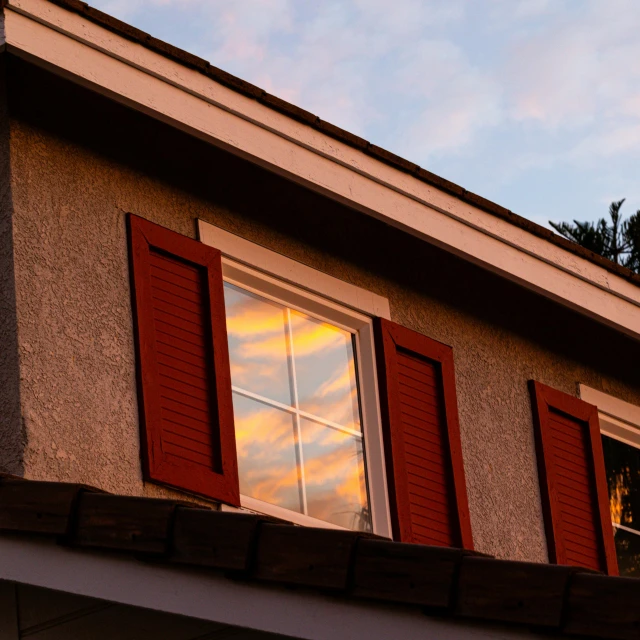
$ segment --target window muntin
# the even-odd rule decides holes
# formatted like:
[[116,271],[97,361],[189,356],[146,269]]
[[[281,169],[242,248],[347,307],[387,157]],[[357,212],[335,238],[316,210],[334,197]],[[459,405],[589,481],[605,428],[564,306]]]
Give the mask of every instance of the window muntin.
[[603,434],[602,439],[610,502],[610,507],[620,575],[640,577],[640,448],[611,436]]
[[233,283],[225,281],[225,301],[228,332],[241,495],[345,528],[370,531],[372,524],[365,470],[363,436],[356,356],[357,350],[357,333]]

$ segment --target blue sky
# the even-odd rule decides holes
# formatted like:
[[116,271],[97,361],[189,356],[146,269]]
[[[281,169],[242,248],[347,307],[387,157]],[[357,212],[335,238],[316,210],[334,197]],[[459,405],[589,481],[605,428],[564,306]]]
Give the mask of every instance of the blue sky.
[[612,199],[628,198],[623,210],[628,215],[640,208],[640,0],[321,0],[93,0],[92,5],[167,41],[209,60],[214,64],[467,188],[543,225],[550,220],[592,220],[605,214]]

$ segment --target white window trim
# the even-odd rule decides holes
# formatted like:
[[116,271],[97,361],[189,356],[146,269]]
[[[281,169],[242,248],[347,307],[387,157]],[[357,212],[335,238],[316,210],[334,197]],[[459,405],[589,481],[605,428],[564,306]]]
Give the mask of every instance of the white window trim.
[[225,230],[199,219],[198,224],[198,234],[200,241],[218,249],[227,257],[308,291],[370,316],[377,316],[390,319],[389,299],[336,278]]
[[640,407],[626,402],[607,394],[582,384],[579,384],[579,394],[581,399],[596,406],[599,414],[601,433],[636,447],[640,448]]
[[[358,335],[356,342],[367,475],[373,532],[384,537],[392,538],[380,410],[379,405],[372,315],[389,318],[389,304],[387,299],[345,282],[200,220],[198,224],[199,239],[204,243],[219,249],[223,255],[223,276],[226,281],[248,288],[300,310],[311,314]],[[245,496],[241,496],[241,504],[244,509],[266,514],[303,525],[333,528],[342,528],[329,523]]]
[[[597,407],[601,434],[605,435],[633,447],[640,449],[640,407],[626,402],[580,383],[579,394],[581,399]],[[612,521],[613,527],[621,529],[636,536],[640,535],[638,531]]]

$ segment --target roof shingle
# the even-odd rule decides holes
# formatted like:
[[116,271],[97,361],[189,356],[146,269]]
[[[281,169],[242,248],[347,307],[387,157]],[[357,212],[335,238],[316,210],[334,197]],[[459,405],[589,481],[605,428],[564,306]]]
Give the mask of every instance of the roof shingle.
[[[169,44],[78,0],[47,0],[54,4],[79,14],[98,25],[183,65],[194,69],[218,82],[279,112],[316,129],[387,164],[412,175],[422,181],[444,191],[484,211],[502,219],[599,266],[635,284],[640,286],[640,275],[554,233],[550,230],[426,170],[411,162],[334,125],[322,120],[317,116],[288,102],[270,94],[258,87],[212,65],[207,61],[179,48]],[[10,0],[0,0],[0,7],[11,5]]]
[[418,606],[427,613],[544,628],[571,635],[630,640],[640,638],[640,580],[605,576],[574,567],[499,560],[464,550],[398,543],[351,531],[301,527],[259,515],[203,509],[180,501],[113,495],[85,485],[25,480],[14,476],[0,475],[0,532],[52,537],[66,546],[130,553],[137,558],[223,571],[227,576],[318,590],[351,599],[365,599]]

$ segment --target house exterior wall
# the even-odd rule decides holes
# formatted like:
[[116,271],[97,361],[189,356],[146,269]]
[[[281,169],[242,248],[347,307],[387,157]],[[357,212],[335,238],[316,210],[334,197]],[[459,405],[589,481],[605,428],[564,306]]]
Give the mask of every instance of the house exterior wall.
[[13,250],[13,212],[11,187],[9,132],[9,122],[7,101],[5,60],[0,56],[0,443],[0,468],[6,471],[18,474],[22,473],[23,434],[21,423],[19,378],[20,374],[18,354],[17,331],[17,320]]
[[[129,211],[193,238],[197,217],[336,277],[389,298],[392,320],[454,347],[462,445],[475,549],[508,559],[547,561],[527,381],[532,378],[576,396],[579,382],[640,405],[640,383],[628,359],[640,355],[640,345],[402,233],[211,148],[180,133],[39,72],[23,68],[12,75],[11,176],[16,297],[21,382],[20,399],[25,441],[22,463],[26,478],[84,482],[121,494],[185,497],[179,493],[143,482],[141,472],[125,215]],[[65,105],[45,104],[34,92],[65,93]]]

